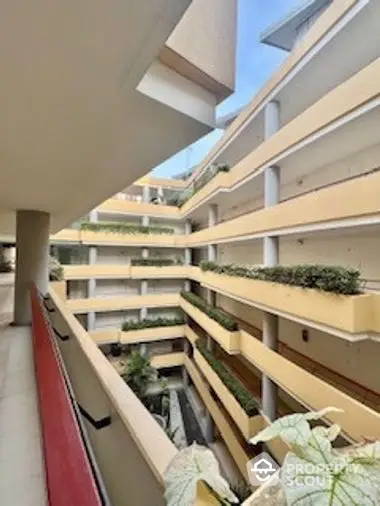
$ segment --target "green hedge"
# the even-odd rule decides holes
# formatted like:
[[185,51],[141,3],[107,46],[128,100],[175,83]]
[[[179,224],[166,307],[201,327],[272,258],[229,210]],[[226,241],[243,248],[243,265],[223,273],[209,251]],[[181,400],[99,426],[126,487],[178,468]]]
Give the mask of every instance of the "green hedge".
[[263,267],[231,265],[219,265],[213,262],[205,261],[200,264],[202,271],[211,271],[215,273],[279,283],[314,289],[346,295],[355,295],[361,292],[360,272],[358,270],[336,266],[312,265],[279,266],[271,267]]
[[150,318],[139,320],[131,320],[127,321],[122,324],[122,330],[124,331],[139,330],[152,328],[163,327],[170,327],[175,326],[184,325],[185,321],[183,316],[177,316],[179,317],[165,318],[159,318],[161,317],[154,318]]
[[157,258],[151,257],[149,258],[132,258],[131,261],[131,265],[134,266],[153,266],[160,267],[167,266],[182,265],[182,263],[181,259],[177,258],[178,259],[168,258]]
[[182,291],[181,296],[190,303],[206,314],[226,329],[232,332],[238,330],[238,326],[236,320],[232,317],[223,311],[213,306],[206,301],[202,298],[191,292]]
[[259,414],[259,403],[246,388],[239,379],[236,378],[229,369],[212,354],[207,348],[206,344],[199,339],[196,342],[196,347],[214,371],[219,377],[244,410],[249,417]]
[[127,223],[99,222],[83,222],[80,226],[81,230],[96,231],[100,231],[112,233],[131,234],[167,234],[172,235],[175,229],[167,227],[149,226],[145,226]]
[[210,165],[204,172],[193,184],[190,188],[175,196],[168,200],[167,204],[174,206],[181,207],[189,200],[210,181],[220,172],[229,172],[230,168],[228,164],[224,163]]
[[64,270],[58,259],[54,258],[56,257],[51,256],[49,259],[49,280],[52,281],[60,281],[64,280]]

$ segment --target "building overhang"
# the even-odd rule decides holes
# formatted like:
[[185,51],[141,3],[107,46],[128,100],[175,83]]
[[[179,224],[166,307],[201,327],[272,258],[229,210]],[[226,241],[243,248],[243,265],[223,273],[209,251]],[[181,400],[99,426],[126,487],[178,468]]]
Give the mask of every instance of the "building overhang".
[[287,51],[291,51],[294,46],[298,36],[297,31],[300,26],[308,19],[329,5],[333,0],[308,0],[297,8],[292,11],[284,18],[272,25],[261,34],[260,38],[260,42]]

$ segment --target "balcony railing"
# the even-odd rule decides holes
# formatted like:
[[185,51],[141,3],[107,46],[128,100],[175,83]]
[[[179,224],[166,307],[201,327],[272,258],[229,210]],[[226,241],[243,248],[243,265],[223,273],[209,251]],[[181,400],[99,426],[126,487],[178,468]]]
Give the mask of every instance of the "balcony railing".
[[[177,451],[173,444],[148,411],[122,379],[114,368],[92,340],[73,314],[69,311],[66,302],[51,288],[49,302],[50,314],[56,329],[63,340],[58,339],[60,351],[78,402],[91,416],[92,420],[98,422],[97,427],[92,424],[86,424],[90,441],[111,502],[115,506],[124,506],[126,499],[135,506],[145,506],[149,504],[157,506],[164,506],[164,473]],[[200,483],[198,487],[198,496],[193,506],[213,506],[217,504],[206,488]],[[73,500],[56,504],[64,506],[78,504],[95,506],[96,502],[87,503]],[[102,420],[107,420],[111,424],[102,427]],[[186,361],[185,355],[180,354],[182,364]],[[62,477],[59,473],[59,483],[62,487]],[[59,435],[59,430],[53,436]]]
[[64,506],[77,504],[83,506],[103,506],[109,503],[105,496],[101,497],[96,479],[86,449],[74,399],[70,399],[70,391],[66,383],[63,369],[59,360],[51,327],[46,315],[42,300],[34,286],[31,291],[33,348],[42,432],[46,475],[46,483],[50,506]]

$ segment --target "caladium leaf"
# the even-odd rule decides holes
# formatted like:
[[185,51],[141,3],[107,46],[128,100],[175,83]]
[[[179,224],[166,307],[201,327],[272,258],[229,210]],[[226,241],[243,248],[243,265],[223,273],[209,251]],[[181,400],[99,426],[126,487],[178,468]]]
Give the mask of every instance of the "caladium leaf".
[[279,419],[272,423],[271,425],[260,432],[250,441],[254,445],[260,442],[268,441],[276,437],[279,437],[290,444],[290,445],[301,446],[309,440],[311,432],[311,429],[308,421],[322,418],[330,412],[340,412],[341,410],[332,407],[328,407],[320,411],[301,414],[293,414]]
[[319,412],[288,416],[275,422],[260,434],[254,438],[255,444],[261,440],[267,441],[273,437],[279,436],[291,444],[293,452],[289,452],[285,458],[280,474],[280,478],[285,494],[288,506],[374,506],[380,504],[380,442],[350,449],[346,451],[337,451],[332,447],[332,443],[340,433],[340,427],[336,425],[329,427],[318,427],[311,429],[308,421],[324,416],[331,408]]
[[232,492],[227,482],[220,474],[219,465],[212,451],[195,443],[193,445],[179,452],[175,457],[169,466],[164,476],[165,482],[165,497],[167,506],[193,506],[196,496],[198,482],[203,481],[222,499],[229,501],[231,503],[239,503],[238,499]]

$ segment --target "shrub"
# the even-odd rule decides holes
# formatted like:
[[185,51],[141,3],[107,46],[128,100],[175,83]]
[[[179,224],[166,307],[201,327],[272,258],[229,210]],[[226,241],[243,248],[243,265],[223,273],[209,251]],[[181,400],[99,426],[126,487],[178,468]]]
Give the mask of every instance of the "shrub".
[[167,234],[171,235],[174,233],[174,229],[169,227],[147,226],[139,225],[128,223],[106,222],[83,222],[80,226],[81,230],[96,231],[102,231],[111,233],[132,234]]
[[51,256],[49,259],[49,280],[52,281],[60,281],[64,280],[64,272],[63,268],[59,262],[56,258]]
[[229,265],[217,265],[216,263],[207,261],[200,264],[202,271],[211,271],[215,273],[279,283],[331,292],[338,294],[349,295],[360,294],[360,273],[358,270],[336,266],[312,265],[279,266],[271,267]]
[[223,327],[228,330],[232,332],[238,330],[238,326],[236,321],[229,315],[220,309],[216,308],[200,297],[195,294],[191,292],[182,291],[181,294],[183,298],[203,312],[218,323]]
[[178,265],[182,265],[182,260],[179,258],[173,259],[175,258],[161,258],[159,257],[155,258],[149,257],[151,258],[132,258],[131,261],[131,265],[134,266],[154,266],[158,267]]
[[196,347],[214,371],[219,377],[244,410],[249,417],[259,414],[259,403],[239,380],[233,374],[225,365],[214,356],[212,352],[208,350],[206,344],[199,339],[196,342]]
[[200,190],[220,172],[229,172],[230,168],[228,164],[224,163],[219,163],[217,164],[213,164],[206,168],[206,169],[199,178],[195,181],[191,187],[186,189],[180,194],[168,199],[168,205],[176,205],[181,208],[186,202]]
[[184,316],[177,316],[179,317],[165,318],[149,318],[141,320],[133,320],[125,321],[122,325],[122,330],[126,332],[133,330],[138,330],[150,328],[165,327],[169,327],[176,326],[184,324]]

